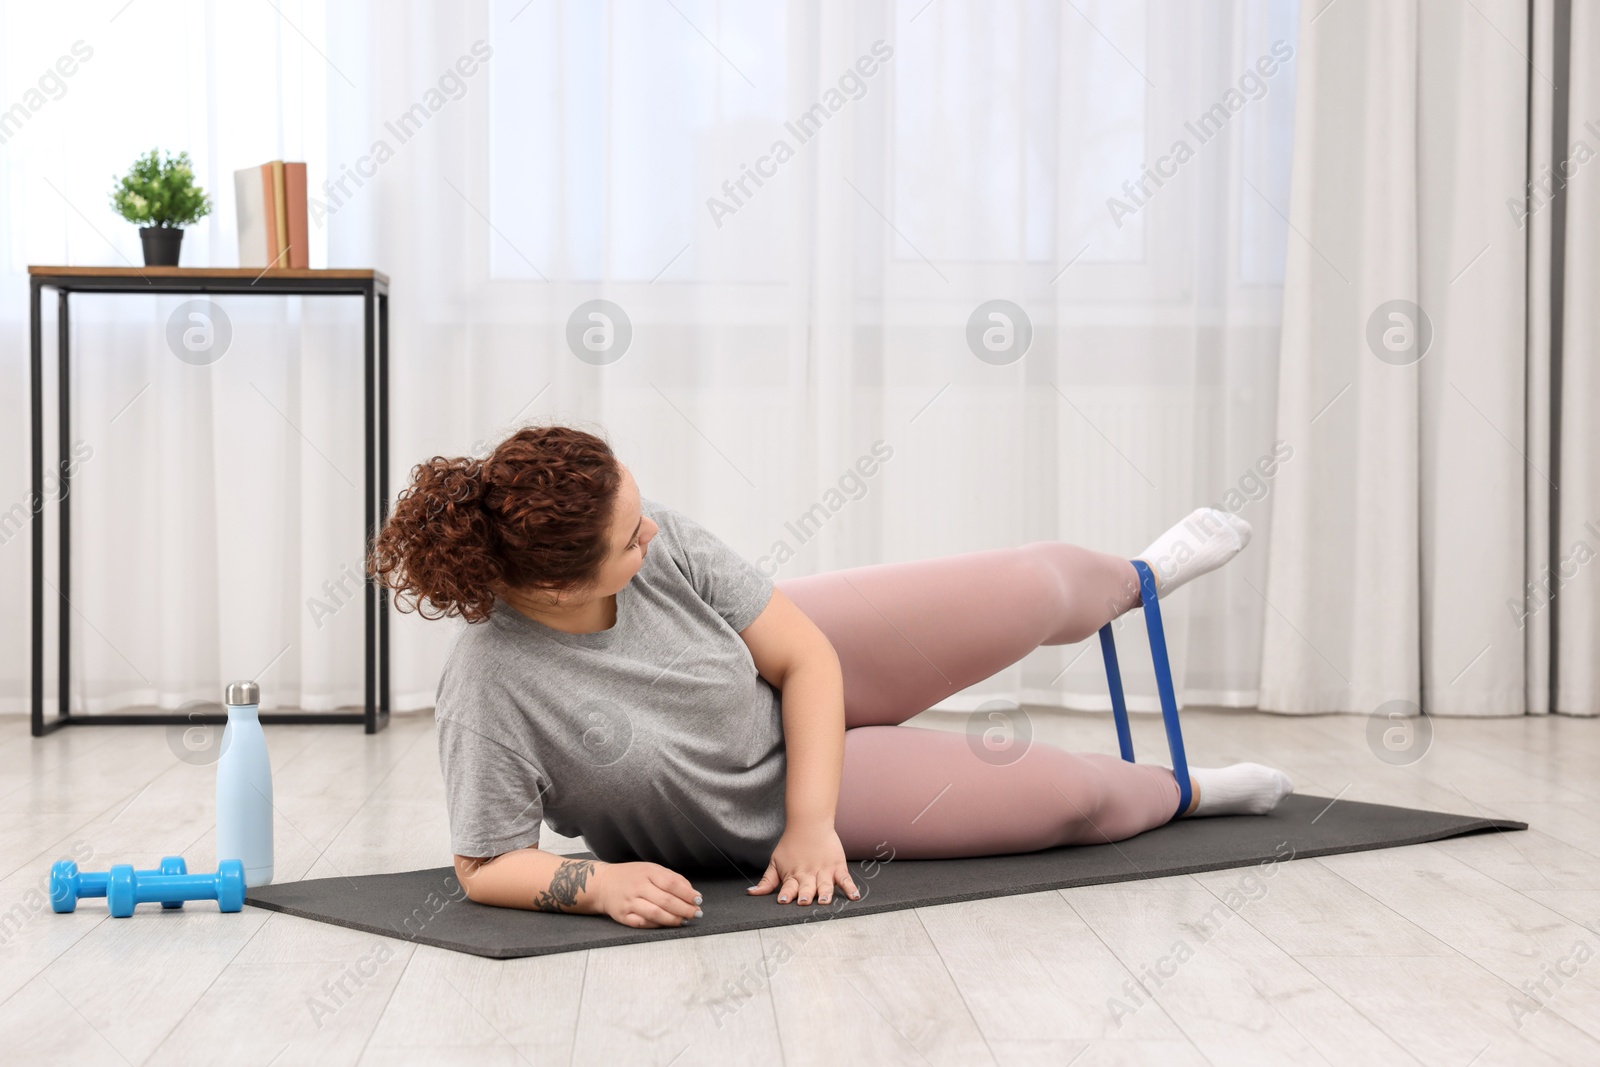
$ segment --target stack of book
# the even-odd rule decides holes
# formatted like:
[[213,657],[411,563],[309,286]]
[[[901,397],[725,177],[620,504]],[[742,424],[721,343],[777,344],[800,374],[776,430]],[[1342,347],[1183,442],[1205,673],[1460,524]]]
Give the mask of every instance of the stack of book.
[[241,267],[309,268],[306,163],[274,161],[235,172],[239,245],[239,263]]

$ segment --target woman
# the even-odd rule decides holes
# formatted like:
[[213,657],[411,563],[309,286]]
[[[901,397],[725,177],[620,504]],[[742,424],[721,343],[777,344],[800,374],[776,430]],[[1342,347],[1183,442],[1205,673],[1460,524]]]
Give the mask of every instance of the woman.
[[[689,518],[645,497],[604,440],[578,429],[556,426],[521,429],[483,459],[436,457],[418,466],[374,546],[371,571],[428,618],[460,614],[469,623],[450,652],[437,692],[436,721],[456,872],[470,899],[499,906],[605,914],[631,927],[677,926],[701,915],[701,898],[675,866],[763,871],[749,891],[803,904],[830,903],[835,887],[858,899],[846,860],[873,857],[925,858],[988,855],[1127,838],[1172,819],[1180,793],[1171,769],[1035,744],[999,759],[963,734],[899,725],[943,698],[994,674],[1040,645],[1075,643],[1141,601],[1131,561],[1050,540],[930,560],[866,567],[774,582]],[[1200,509],[1145,551],[1163,594],[1230,559],[1248,540],[1249,525],[1218,510]],[[1269,812],[1293,787],[1281,772],[1251,763],[1220,769],[1191,768],[1191,815]],[[563,858],[536,848],[544,821],[565,836],[583,836],[598,860]]]

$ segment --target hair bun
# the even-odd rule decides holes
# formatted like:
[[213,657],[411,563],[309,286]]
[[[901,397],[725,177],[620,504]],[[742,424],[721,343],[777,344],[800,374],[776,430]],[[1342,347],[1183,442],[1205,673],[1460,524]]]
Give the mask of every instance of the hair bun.
[[413,470],[413,483],[416,493],[426,500],[430,516],[472,505],[483,506],[486,486],[482,477],[483,461],[473,457],[448,457],[436,456]]
[[610,551],[608,536],[612,506],[621,478],[620,466],[605,440],[574,427],[524,427],[499,444],[488,458],[435,456],[413,467],[410,484],[398,496],[383,529],[370,547],[369,572],[382,584],[396,591],[396,605],[402,612],[413,607],[427,619],[457,614],[472,623],[489,618],[499,586],[563,588],[577,586],[591,580]]

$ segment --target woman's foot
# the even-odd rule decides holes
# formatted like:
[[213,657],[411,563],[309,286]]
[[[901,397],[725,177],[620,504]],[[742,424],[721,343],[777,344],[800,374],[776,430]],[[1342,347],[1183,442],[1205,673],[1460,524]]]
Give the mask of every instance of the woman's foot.
[[1155,576],[1158,591],[1163,597],[1186,582],[1217,568],[1232,558],[1248,544],[1252,532],[1250,524],[1239,516],[1216,508],[1203,507],[1197,509],[1166,532],[1136,557],[1150,565]]
[[1246,762],[1215,769],[1189,767],[1193,797],[1190,808],[1184,815],[1198,816],[1269,813],[1295,789],[1292,781],[1281,771],[1255,763]]

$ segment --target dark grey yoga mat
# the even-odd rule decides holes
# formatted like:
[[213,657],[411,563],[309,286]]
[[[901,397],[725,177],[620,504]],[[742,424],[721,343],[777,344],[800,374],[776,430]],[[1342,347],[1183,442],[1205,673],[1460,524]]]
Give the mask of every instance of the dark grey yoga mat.
[[777,905],[773,896],[749,897],[744,890],[759,872],[739,878],[732,869],[684,872],[703,896],[705,917],[684,927],[637,931],[602,916],[553,914],[482,906],[466,900],[450,867],[390,874],[327,878],[265,886],[248,892],[246,903],[261,908],[490,958],[513,958],[784,925],[983,898],[1247,866],[1265,862],[1415,844],[1489,830],[1526,830],[1526,823],[1292,794],[1271,815],[1214,817],[1177,821],[1114,844],[1068,847],[1032,853],[949,860],[896,860],[883,848],[884,862],[858,861],[850,866],[863,897],[855,902],[838,895],[829,906]]

